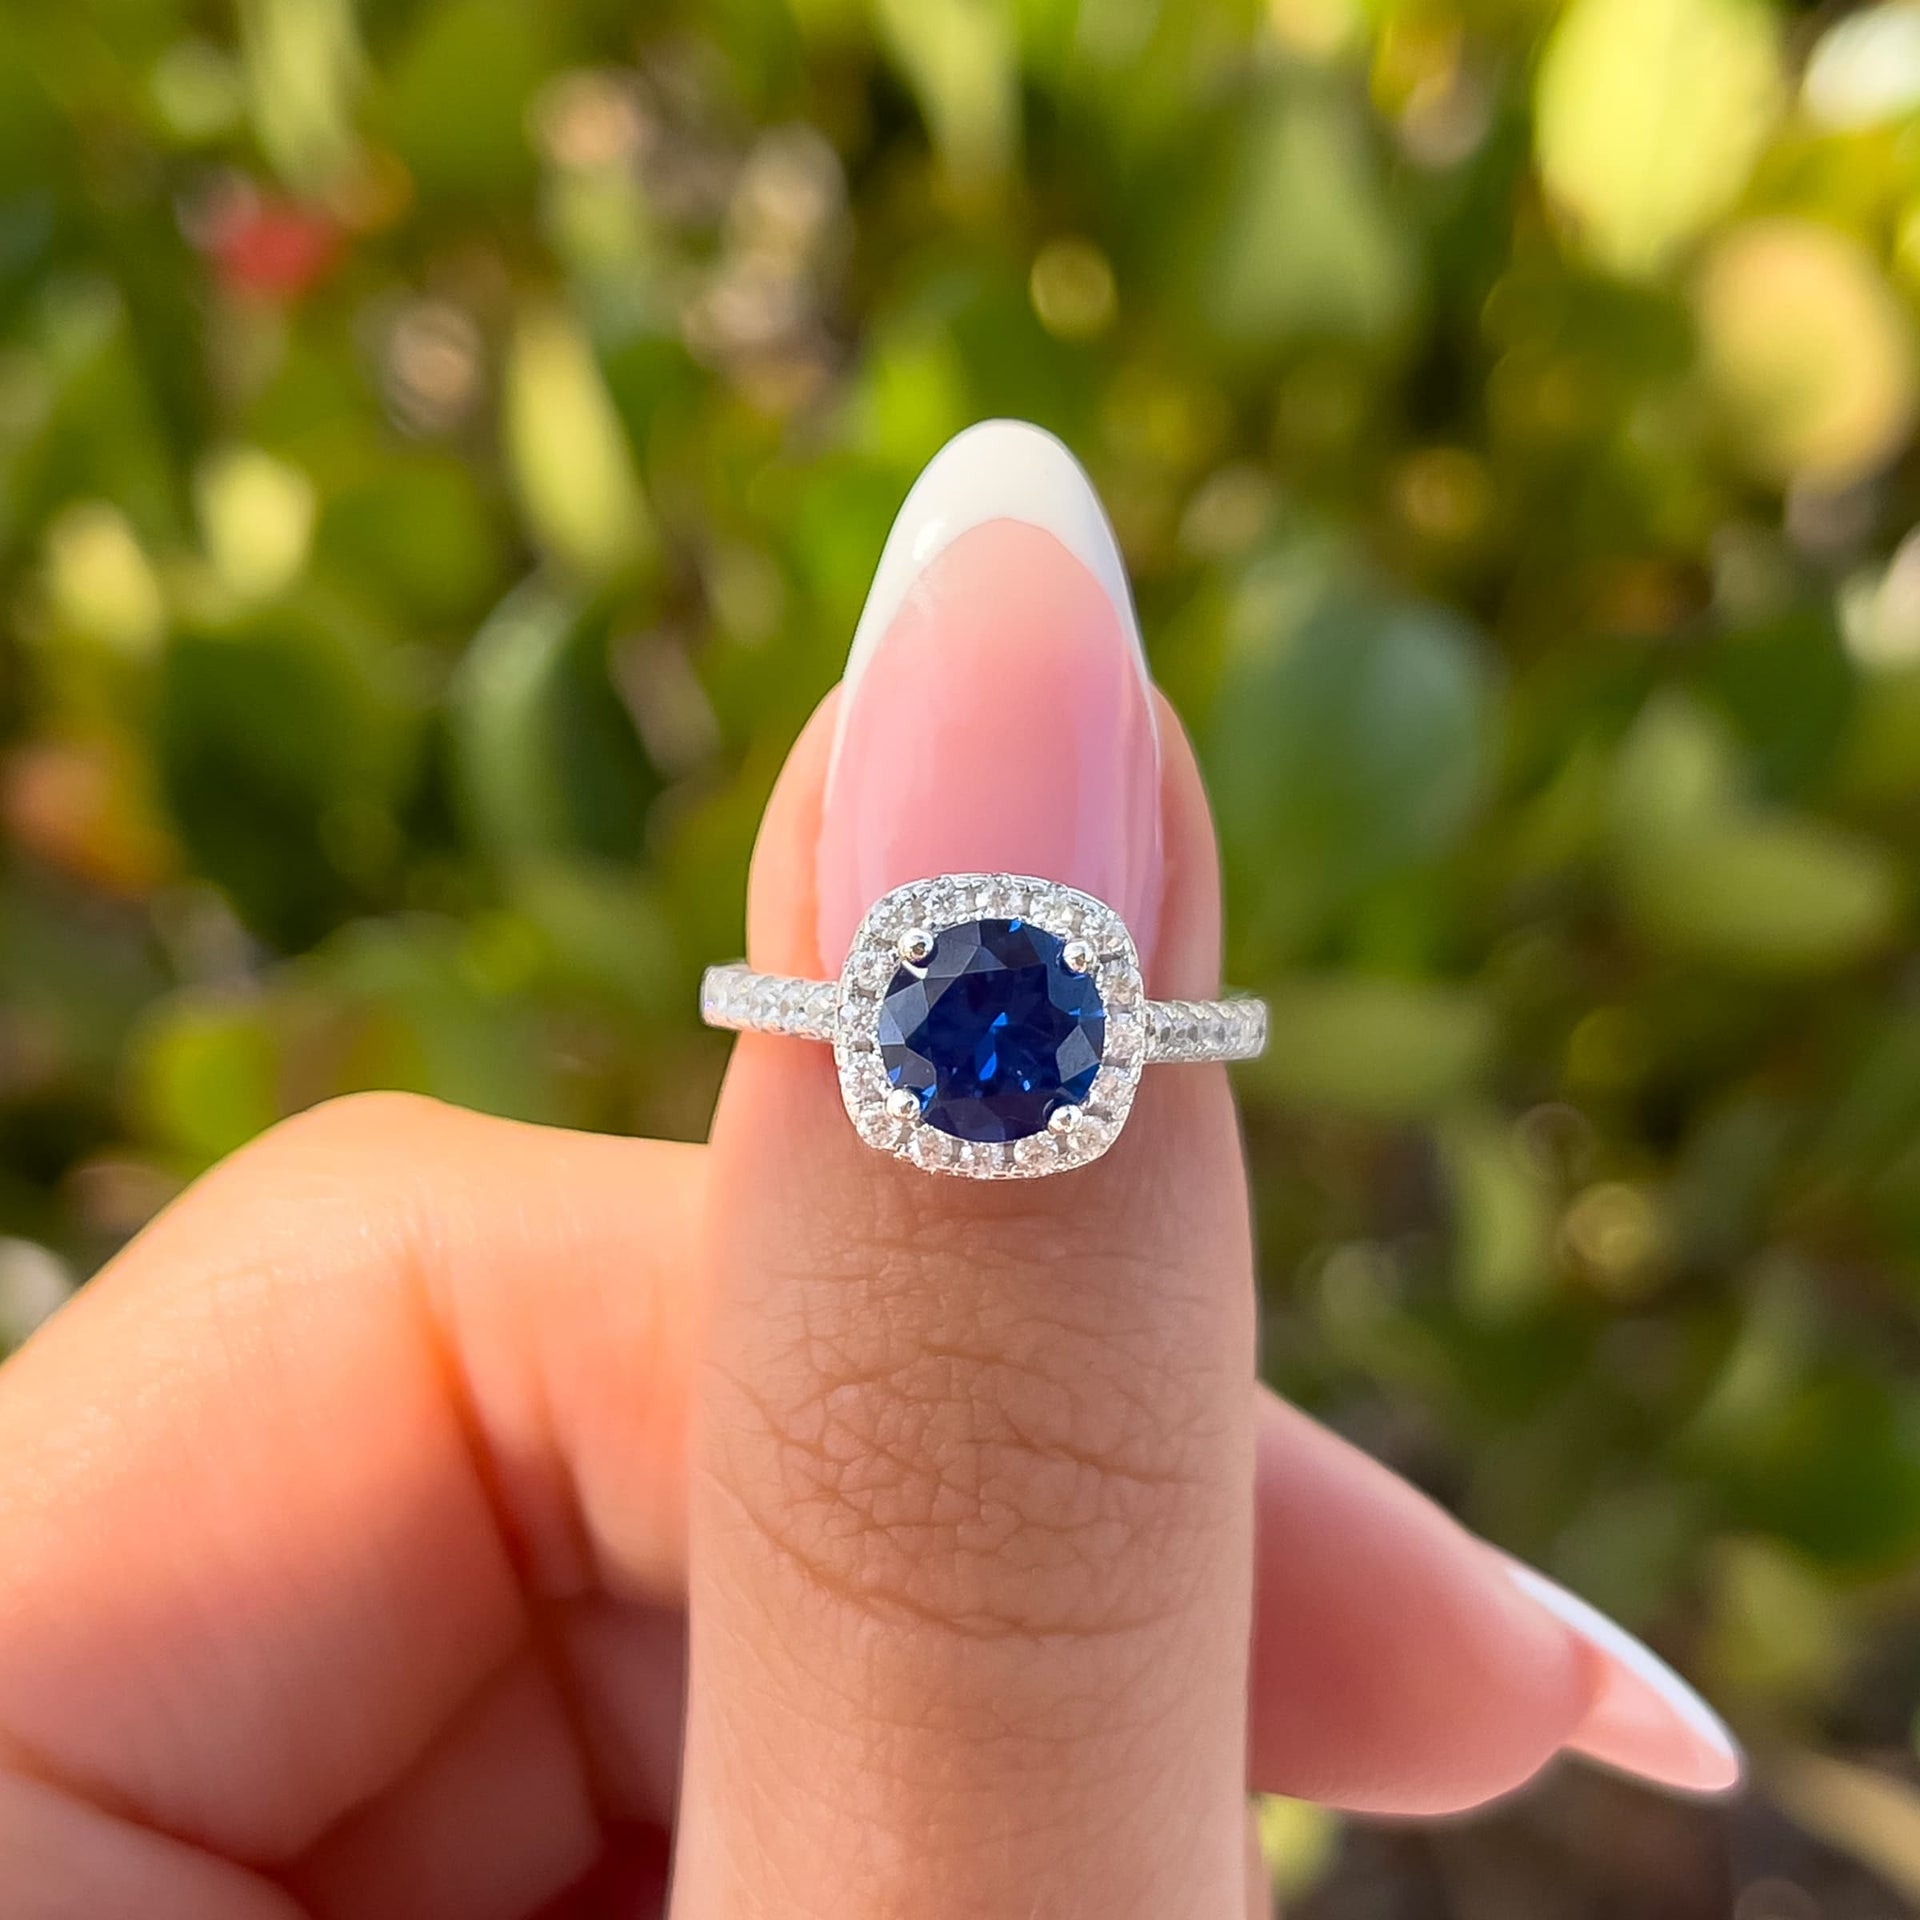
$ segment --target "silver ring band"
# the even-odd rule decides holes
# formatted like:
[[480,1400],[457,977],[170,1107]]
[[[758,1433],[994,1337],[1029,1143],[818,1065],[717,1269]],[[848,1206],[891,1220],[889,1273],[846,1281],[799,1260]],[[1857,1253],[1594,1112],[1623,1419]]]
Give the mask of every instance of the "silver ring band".
[[[736,962],[707,967],[701,983],[701,1018],[708,1027],[833,1043],[838,1033],[841,983],[765,973]],[[1145,1057],[1147,1064],[1193,1064],[1250,1060],[1259,1056],[1266,1044],[1267,1010],[1264,1001],[1244,994],[1212,1000],[1145,1001]]]
[[703,976],[701,1011],[710,1026],[829,1042],[847,1114],[863,1142],[931,1172],[977,1178],[1030,1178],[1084,1166],[1104,1153],[1123,1129],[1143,1069],[1147,1064],[1220,1062],[1253,1058],[1266,1044],[1267,1010],[1258,999],[1149,1001],[1133,939],[1117,912],[1091,895],[1029,875],[986,873],[941,875],[893,889],[874,903],[859,926],[838,980],[820,981],[760,973],[740,963],[712,967]]

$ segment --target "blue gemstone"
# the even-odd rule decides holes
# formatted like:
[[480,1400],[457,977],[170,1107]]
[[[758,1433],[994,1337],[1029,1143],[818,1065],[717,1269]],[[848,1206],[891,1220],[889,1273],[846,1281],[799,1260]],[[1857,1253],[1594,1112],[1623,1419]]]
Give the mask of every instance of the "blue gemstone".
[[882,1005],[878,1036],[890,1084],[918,1094],[925,1123],[966,1141],[1009,1141],[1039,1133],[1056,1107],[1084,1102],[1102,1060],[1105,1025],[1104,1008],[1093,979],[1066,966],[1063,939],[1021,920],[995,919],[960,924],[939,933],[925,965],[902,965],[894,974]]

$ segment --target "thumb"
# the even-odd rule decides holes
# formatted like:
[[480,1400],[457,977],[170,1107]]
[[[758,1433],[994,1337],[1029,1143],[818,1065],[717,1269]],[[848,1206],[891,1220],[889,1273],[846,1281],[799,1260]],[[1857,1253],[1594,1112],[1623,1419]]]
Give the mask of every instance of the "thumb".
[[[690,1538],[691,1674],[675,1920],[767,1913],[957,1920],[962,1915],[1239,1916],[1248,1906],[1243,1787],[1252,1536],[1254,1318],[1244,1184],[1230,1091],[1219,1067],[1153,1068],[1118,1140],[1096,1164],[1032,1183],[942,1179],[861,1145],[844,1112],[826,1048],[751,1035],[739,1044],[714,1130],[711,1202],[716,1297],[698,1394]],[[835,972],[861,913],[881,891],[937,872],[1007,870],[1074,884],[1112,904],[1131,927],[1156,995],[1214,991],[1218,910],[1211,834],[1185,743],[1151,696],[1113,541],[1084,477],[1056,441],[997,422],[962,435],[921,478],[889,542],[837,707],[797,748],[762,829],[748,917],[757,966]]]

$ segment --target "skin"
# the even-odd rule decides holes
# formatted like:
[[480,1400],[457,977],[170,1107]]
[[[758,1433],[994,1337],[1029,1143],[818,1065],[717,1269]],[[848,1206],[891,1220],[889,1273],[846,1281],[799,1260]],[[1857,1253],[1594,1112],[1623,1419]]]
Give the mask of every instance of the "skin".
[[[1264,1909],[1243,1813],[1249,1785],[1399,1814],[1452,1811],[1512,1788],[1592,1727],[1617,1681],[1593,1647],[1520,1592],[1497,1555],[1380,1467],[1255,1386],[1253,1289],[1243,1172],[1225,1073],[1192,1067],[1149,1073],[1123,1139],[1096,1166],[1059,1181],[987,1187],[930,1180],[856,1144],[825,1051],[746,1036],[706,1148],[536,1130],[398,1095],[361,1096],[291,1119],[200,1181],[0,1370],[0,1840],[10,1920],[440,1920],[662,1913],[674,1832],[673,1916],[1220,1916]],[[1161,707],[1150,988],[1165,995],[1214,990],[1219,916],[1211,826],[1185,739]],[[755,964],[816,970],[832,701],[799,740],[765,820],[749,894]]]

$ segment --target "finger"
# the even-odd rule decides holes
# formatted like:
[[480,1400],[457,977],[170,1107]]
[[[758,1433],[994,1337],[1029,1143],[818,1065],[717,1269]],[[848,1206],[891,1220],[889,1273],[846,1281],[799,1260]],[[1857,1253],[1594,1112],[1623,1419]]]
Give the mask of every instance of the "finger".
[[144,1827],[59,1786],[26,1773],[0,1770],[0,1851],[9,1920],[198,1920],[306,1920],[295,1900],[263,1878],[187,1844]]
[[[588,1598],[541,1610],[531,1644],[488,1681],[399,1778],[341,1819],[279,1876],[314,1920],[521,1920],[560,1886],[571,1886],[585,1913],[618,1912],[626,1920],[646,1920],[663,1906],[666,1841],[679,1758],[685,1636],[681,1615]],[[587,1887],[575,1881],[583,1859],[595,1862]]]
[[[689,1572],[692,1629],[688,1745],[673,1899],[676,1920],[768,1913],[944,1916],[1022,1912],[1224,1916],[1246,1908],[1243,1796],[1253,1483],[1253,1317],[1244,1189],[1231,1098],[1219,1069],[1155,1070],[1108,1156],[1060,1179],[1002,1185],[937,1179],[862,1146],[848,1124],[825,1050],[751,1037],[738,1046],[713,1134],[713,1321],[697,1390]],[[1084,481],[1055,442],[1004,423],[965,435],[921,481],[889,544],[837,712],[831,779],[816,737],[776,791],[753,879],[749,940],[757,965],[813,971],[845,950],[856,916],[880,890],[935,871],[1009,869],[1074,883],[1110,901],[1136,931],[1156,992],[1211,992],[1218,935],[1211,840],[1197,807],[1164,804],[1154,715],[1110,539]]]
[[1661,1784],[1694,1791],[1721,1791],[1740,1778],[1740,1751],[1711,1708],[1642,1644],[1549,1581],[1492,1550],[1393,1473],[1264,1390],[1259,1400],[1259,1500],[1250,1781],[1258,1789],[1372,1813],[1435,1814],[1467,1809],[1523,1783],[1563,1749],[1582,1752]]
[[[428,1761],[436,1735],[538,1636],[543,1612],[582,1613],[593,1595],[621,1602],[632,1632],[645,1637],[649,1596],[677,1600],[683,1522],[684,1304],[690,1293],[682,1266],[699,1203],[700,1152],[520,1127],[401,1097],[362,1099],[327,1107],[272,1133],[199,1185],[0,1371],[0,1761],[8,1743],[36,1775],[72,1796],[196,1846],[279,1867],[319,1844],[348,1813]],[[633,1690],[644,1647],[623,1663],[597,1625],[583,1636],[591,1664],[575,1671],[557,1650],[548,1659],[561,1692]],[[570,1711],[593,1771],[593,1800],[617,1805],[633,1760],[599,1752],[592,1716]],[[578,1769],[548,1783],[571,1809],[550,1808],[547,1826],[578,1837],[604,1808],[590,1803]],[[505,1850],[500,1823],[474,1829],[473,1855]]]
[[543,1658],[530,1649],[512,1658],[435,1737],[399,1780],[341,1821],[282,1878],[309,1914],[328,1920],[520,1920],[597,1858],[600,1839],[583,1763],[558,1686]]
[[1259,1827],[1257,1810],[1249,1805],[1246,1817],[1247,1850],[1246,1871],[1246,1913],[1249,1920],[1274,1920],[1275,1913],[1271,1877],[1267,1866]]

